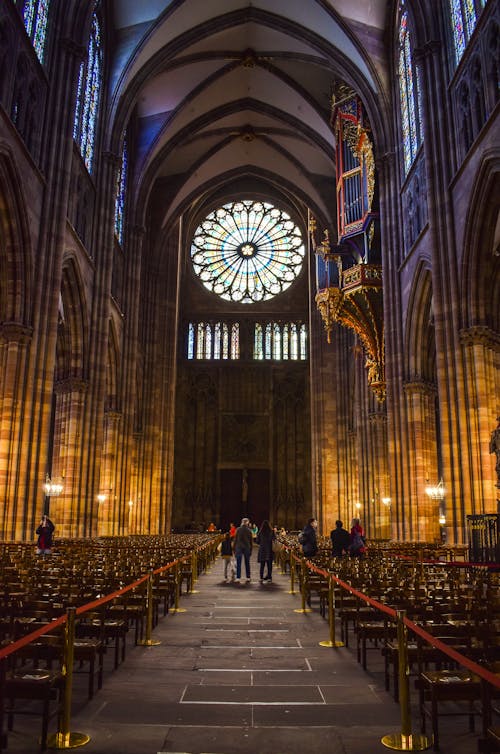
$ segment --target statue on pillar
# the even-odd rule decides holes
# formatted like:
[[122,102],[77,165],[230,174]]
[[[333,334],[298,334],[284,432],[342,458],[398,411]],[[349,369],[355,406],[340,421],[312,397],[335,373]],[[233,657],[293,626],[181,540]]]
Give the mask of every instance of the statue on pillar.
[[498,424],[491,436],[490,443],[489,452],[496,455],[496,474],[497,476],[496,487],[500,489],[500,416],[497,419]]
[[[248,473],[245,467],[242,472],[242,503],[246,506],[248,499]],[[500,435],[499,437],[499,443],[500,441]]]

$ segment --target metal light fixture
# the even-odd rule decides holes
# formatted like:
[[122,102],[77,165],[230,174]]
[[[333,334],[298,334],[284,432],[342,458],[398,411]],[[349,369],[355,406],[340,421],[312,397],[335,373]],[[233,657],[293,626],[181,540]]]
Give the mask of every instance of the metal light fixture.
[[445,490],[443,480],[441,477],[437,485],[432,486],[432,485],[427,486],[425,489],[426,494],[432,499],[442,501],[445,496]]
[[390,497],[382,497],[381,500],[384,506],[389,507],[391,506],[391,502],[392,502]]
[[59,496],[63,492],[64,486],[61,481],[52,480],[47,473],[46,478],[43,486],[44,494],[48,497],[54,497]]

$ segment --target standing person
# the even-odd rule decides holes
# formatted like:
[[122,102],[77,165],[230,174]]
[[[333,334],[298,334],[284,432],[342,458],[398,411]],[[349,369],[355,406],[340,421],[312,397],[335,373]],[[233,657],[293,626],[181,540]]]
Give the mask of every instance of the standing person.
[[[258,561],[260,564],[260,582],[267,581],[272,582],[273,542],[277,538],[268,520],[264,520],[256,537],[256,542],[259,546],[258,555]],[[264,578],[264,569],[267,564],[267,574]]]
[[332,553],[333,557],[340,557],[349,552],[350,538],[349,532],[343,528],[343,523],[341,520],[337,520],[335,529],[331,531],[330,536],[332,544]]
[[316,531],[318,524],[316,518],[310,518],[300,535],[299,541],[302,546],[303,554],[306,557],[310,558],[315,556],[318,550]]
[[229,526],[229,531],[231,539],[235,539],[234,538],[236,534],[237,528],[233,522],[231,522]]
[[351,524],[349,554],[352,556],[359,557],[363,556],[365,552],[365,545],[363,532],[359,518],[353,518]]
[[37,554],[50,554],[53,541],[53,534],[55,527],[52,521],[48,517],[47,515],[43,515],[40,524],[36,530],[36,534],[38,535],[37,544]]
[[250,583],[250,558],[252,550],[253,540],[249,519],[245,517],[241,520],[241,525],[237,528],[234,540],[234,550],[236,557],[237,572],[235,582],[240,584],[241,576],[241,570],[242,558],[244,558],[246,575],[246,581]]
[[225,535],[225,536],[221,543],[221,548],[220,550],[221,556],[224,561],[224,578],[226,582],[229,581],[228,571],[231,565],[231,560],[233,556],[233,544],[229,530]]

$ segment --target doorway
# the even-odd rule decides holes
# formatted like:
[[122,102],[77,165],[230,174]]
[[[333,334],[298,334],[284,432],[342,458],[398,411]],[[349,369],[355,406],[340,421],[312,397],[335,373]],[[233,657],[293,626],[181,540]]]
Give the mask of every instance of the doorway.
[[246,516],[259,527],[264,519],[268,519],[270,514],[270,469],[220,469],[220,526],[224,531],[228,528],[230,521],[239,526],[242,517]]

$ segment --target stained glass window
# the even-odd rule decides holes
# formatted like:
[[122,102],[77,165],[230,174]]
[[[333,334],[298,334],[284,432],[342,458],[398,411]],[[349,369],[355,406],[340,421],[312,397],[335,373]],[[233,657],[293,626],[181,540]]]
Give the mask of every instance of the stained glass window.
[[254,323],[254,351],[253,358],[259,360],[307,360],[307,329],[305,324],[293,322],[282,324],[275,322],[266,324],[264,330],[261,323]]
[[286,361],[289,357],[289,325],[285,324],[283,328],[282,347],[282,358]]
[[[240,355],[239,330],[239,323],[233,323],[229,327],[227,323],[215,322],[216,323],[207,322],[200,322],[196,324],[191,322],[188,327],[187,359],[206,360],[239,359]],[[231,332],[231,341],[229,334]]]
[[291,357],[293,360],[297,360],[299,355],[298,342],[298,338],[297,327],[295,323],[293,323],[291,329]]
[[214,359],[221,359],[221,323],[217,322],[214,326]]
[[25,0],[23,8],[23,20],[27,33],[31,40],[36,53],[41,63],[43,63],[44,58],[50,0]]
[[460,61],[469,40],[475,28],[478,17],[485,5],[485,0],[449,0],[450,14],[453,35],[455,58],[456,65]]
[[193,323],[189,323],[188,330],[188,359],[194,359],[194,352],[195,332]]
[[266,202],[243,200],[226,204],[210,213],[195,232],[191,248],[191,257],[194,270],[206,288],[226,300],[242,303],[251,303],[270,299],[287,289],[301,272],[305,253],[304,243],[300,229],[286,212]]
[[197,329],[196,357],[198,359],[203,359],[204,355],[204,337],[205,327],[204,323],[199,323]]
[[222,347],[223,345],[222,354],[222,359],[229,359],[229,330],[228,326],[225,322],[223,325],[223,336]]
[[123,243],[125,203],[128,168],[128,156],[127,141],[125,136],[123,144],[120,167],[117,178],[117,189],[115,205],[115,234],[120,244]]
[[206,359],[212,359],[212,335],[211,328],[210,324],[207,324],[205,330],[205,352],[204,354]]
[[307,359],[307,332],[306,325],[302,324],[300,327],[300,332],[299,336],[300,342],[300,359],[303,360]]
[[232,325],[231,338],[231,359],[239,359],[239,326],[236,322]]
[[98,110],[102,80],[102,51],[99,21],[95,12],[92,19],[91,31],[86,59],[81,63],[78,84],[73,136],[78,145],[88,171],[92,172],[95,143]]
[[262,326],[259,322],[255,324],[254,341],[254,358],[261,361],[264,357],[263,342],[263,331]]
[[265,342],[264,355],[265,359],[272,359],[272,327],[270,323],[267,323],[265,331]]
[[[412,165],[421,142],[420,103],[420,87],[418,77],[418,72],[413,61],[410,35],[408,25],[409,19],[407,11],[402,9],[399,30],[399,76],[401,123],[403,146],[404,167],[406,175]],[[404,3],[400,6],[403,9]]]

